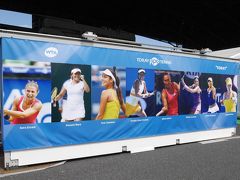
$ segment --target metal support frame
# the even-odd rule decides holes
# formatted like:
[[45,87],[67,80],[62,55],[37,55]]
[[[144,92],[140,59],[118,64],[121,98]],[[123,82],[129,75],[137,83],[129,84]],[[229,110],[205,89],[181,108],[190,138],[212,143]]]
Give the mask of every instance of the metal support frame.
[[18,167],[19,165],[19,160],[17,159],[11,159],[11,152],[4,152],[4,166],[6,169],[15,168],[13,167]]

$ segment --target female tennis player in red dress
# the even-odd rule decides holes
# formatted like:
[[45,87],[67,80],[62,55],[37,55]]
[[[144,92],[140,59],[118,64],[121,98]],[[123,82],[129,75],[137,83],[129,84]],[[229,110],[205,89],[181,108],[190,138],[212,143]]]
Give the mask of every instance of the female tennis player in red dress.
[[163,76],[164,89],[162,91],[162,100],[163,106],[161,110],[155,115],[158,116],[159,116],[166,113],[166,115],[178,115],[178,100],[180,88],[179,84],[176,83],[171,81],[171,77],[170,74],[166,73]]
[[5,109],[4,110],[4,116],[10,116],[8,120],[12,123],[10,124],[29,124],[36,123],[36,119],[42,107],[42,102],[35,97],[38,95],[39,89],[37,82],[33,81],[30,81],[26,84],[25,89],[25,93],[23,96],[17,97],[14,99],[13,104],[11,110]]

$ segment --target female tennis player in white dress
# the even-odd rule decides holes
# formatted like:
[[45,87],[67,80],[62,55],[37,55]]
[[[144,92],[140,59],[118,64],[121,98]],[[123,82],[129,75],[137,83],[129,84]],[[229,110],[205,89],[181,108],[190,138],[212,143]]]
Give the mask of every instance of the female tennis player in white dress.
[[61,122],[78,121],[82,120],[85,116],[84,96],[84,92],[90,92],[90,89],[87,83],[84,78],[81,74],[81,70],[78,68],[73,68],[71,72],[71,78],[63,84],[63,86],[60,93],[56,96],[55,101],[57,101],[63,97],[66,92],[67,94],[67,100],[62,112],[62,118]]

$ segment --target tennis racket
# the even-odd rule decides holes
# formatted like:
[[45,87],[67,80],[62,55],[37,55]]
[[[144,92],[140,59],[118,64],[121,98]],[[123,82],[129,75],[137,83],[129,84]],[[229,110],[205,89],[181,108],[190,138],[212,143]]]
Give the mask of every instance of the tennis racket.
[[57,96],[58,88],[56,87],[54,87],[51,94],[51,103],[53,103],[53,107],[56,107],[56,103],[55,98]]

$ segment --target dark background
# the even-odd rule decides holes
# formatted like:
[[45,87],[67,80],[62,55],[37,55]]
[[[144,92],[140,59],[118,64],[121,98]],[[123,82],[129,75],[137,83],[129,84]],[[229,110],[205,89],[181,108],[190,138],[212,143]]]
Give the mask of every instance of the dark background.
[[56,34],[69,36],[80,37],[83,32],[87,31],[91,31],[101,36],[108,37],[112,37],[122,39],[134,40],[134,34],[137,34],[155,39],[169,41],[181,45],[186,48],[191,48],[195,49],[208,48],[215,50],[225,49],[240,46],[240,40],[239,36],[240,32],[240,1],[218,0],[204,1],[173,1],[169,0],[155,1],[142,1],[144,2],[136,1],[82,1],[78,3],[70,0],[66,1],[47,1],[43,0],[39,1],[19,0],[0,0],[0,9],[11,10],[34,14],[33,24],[34,24],[32,31],[52,34]]

